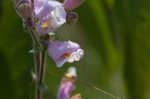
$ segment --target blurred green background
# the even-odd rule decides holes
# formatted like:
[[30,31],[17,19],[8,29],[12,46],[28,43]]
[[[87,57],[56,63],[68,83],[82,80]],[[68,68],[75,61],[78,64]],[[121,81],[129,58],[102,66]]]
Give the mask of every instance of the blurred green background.
[[[59,76],[50,75],[46,74],[45,80],[48,88],[44,93],[44,99],[56,99],[58,89],[62,76],[69,66],[76,66],[78,71],[78,78],[88,83],[90,83],[115,95],[121,97],[121,99],[150,99],[150,33],[150,0],[86,0],[80,7],[75,10],[79,15],[78,23],[70,25],[65,25],[57,31],[58,39],[63,40],[70,40],[78,42],[85,51],[85,55],[81,61],[73,64],[66,64],[61,68],[57,68],[52,60],[47,56],[47,64],[46,71],[57,74]],[[32,54],[29,53],[29,50],[32,49],[32,41],[29,34],[23,28],[21,19],[16,13],[11,0],[0,0],[0,68],[0,99],[33,99],[33,94],[34,86],[32,81],[31,72],[34,68]],[[83,99],[113,99],[113,98],[95,90],[95,89],[77,81],[76,83],[77,89],[73,94],[77,93],[81,93]]]

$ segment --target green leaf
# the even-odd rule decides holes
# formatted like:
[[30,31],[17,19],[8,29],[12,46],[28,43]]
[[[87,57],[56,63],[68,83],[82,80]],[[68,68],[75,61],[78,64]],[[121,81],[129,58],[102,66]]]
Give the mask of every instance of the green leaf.
[[149,2],[145,0],[116,0],[115,7],[116,14],[115,12],[116,18],[116,23],[120,25],[119,28],[121,29],[118,29],[121,36],[121,38],[123,38],[121,42],[122,42],[124,54],[124,75],[126,83],[127,88],[131,99],[147,99],[146,96],[148,95],[147,92],[150,81],[149,76],[148,78],[149,73],[147,72],[150,70],[149,66],[150,64],[149,57],[150,59],[149,49],[150,51],[149,43],[149,39],[150,35],[149,30],[149,14],[148,10],[150,10],[150,8],[148,4]]

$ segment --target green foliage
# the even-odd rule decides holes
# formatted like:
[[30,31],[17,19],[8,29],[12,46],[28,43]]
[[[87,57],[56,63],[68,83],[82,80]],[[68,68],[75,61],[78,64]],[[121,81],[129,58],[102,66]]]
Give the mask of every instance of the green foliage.
[[137,99],[146,99],[148,98],[147,93],[149,86],[149,80],[148,75],[149,75],[148,71],[150,70],[149,66],[149,62],[148,60],[150,57],[148,50],[149,50],[149,42],[148,37],[150,36],[148,26],[149,28],[149,22],[148,17],[150,16],[147,16],[147,19],[144,15],[146,14],[147,15],[150,13],[146,11],[149,10],[149,6],[147,5],[148,1],[144,0],[143,1],[139,0],[121,0],[123,1],[117,0],[116,3],[116,11],[117,19],[121,29],[120,32],[122,36],[123,40],[122,39],[123,44],[124,56],[124,74],[127,85],[128,90],[130,95],[132,99],[136,98]]
[[[92,83],[97,86],[125,99],[149,99],[150,84],[150,77],[149,79],[150,71],[150,51],[150,38],[149,40],[150,35],[149,31],[150,23],[150,5],[149,7],[150,1],[148,0],[86,0],[80,7],[76,9],[79,15],[79,19],[77,25],[71,25],[71,32],[64,27],[60,32],[66,31],[66,34],[60,34],[60,35],[68,37],[68,39],[75,40],[81,43],[82,48],[85,49],[85,55],[83,59],[78,63],[74,63],[77,67],[78,73],[78,77],[88,83]],[[0,82],[0,97],[3,99],[31,99],[33,96],[34,86],[31,77],[31,71],[34,69],[32,55],[32,54],[28,51],[32,49],[32,42],[29,34],[24,31],[22,24],[21,19],[16,13],[12,2],[8,0],[0,0],[0,58],[1,66],[0,77],[2,78]],[[58,76],[50,75],[46,74],[46,78],[45,78],[48,89],[44,94],[44,99],[56,99],[56,95],[59,85],[62,76],[70,64],[65,64],[65,66],[59,69],[55,65],[53,61],[47,56],[47,72],[52,72]],[[112,98],[94,90],[92,87],[90,88],[83,84],[77,81],[77,89],[75,93],[81,93],[83,99],[112,99]]]

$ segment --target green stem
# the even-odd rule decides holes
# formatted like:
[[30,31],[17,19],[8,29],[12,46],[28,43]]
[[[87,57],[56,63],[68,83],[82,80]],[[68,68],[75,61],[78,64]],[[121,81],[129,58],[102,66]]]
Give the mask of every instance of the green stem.
[[[37,78],[37,85],[38,84],[40,85],[43,83],[44,77],[45,66],[46,58],[46,46],[45,48],[44,44],[42,44],[39,40],[38,34],[37,36],[35,31],[34,33],[33,29],[31,32],[33,41],[34,43],[34,47],[35,49],[40,48],[40,50],[34,52],[34,61],[35,67]],[[38,85],[37,86],[36,91],[36,99],[42,99],[42,93],[39,87],[38,86]]]
[[[41,93],[39,88],[38,87],[39,81],[40,67],[40,56],[41,58],[40,53],[41,53],[39,49],[38,51],[34,51],[34,58],[35,72],[37,77],[36,86],[36,95],[35,99],[41,99],[41,94],[39,93]],[[37,36],[33,30],[31,28],[31,34],[33,42],[34,49],[38,49],[41,48],[40,43]]]
[[[46,50],[44,48],[41,53],[42,54],[41,57],[41,62],[40,69],[39,80],[39,84],[43,84],[44,78],[45,69],[46,55]],[[41,99],[42,99],[42,92],[40,90],[40,93],[39,93],[41,97]]]
[[45,66],[46,55],[46,51],[45,48],[42,52],[41,64],[40,69],[40,77],[39,81],[41,84],[44,79]]

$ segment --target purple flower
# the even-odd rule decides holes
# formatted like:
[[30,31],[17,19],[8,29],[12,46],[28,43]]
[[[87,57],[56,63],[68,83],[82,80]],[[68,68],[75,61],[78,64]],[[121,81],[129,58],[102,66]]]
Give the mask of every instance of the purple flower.
[[60,88],[59,89],[57,97],[58,95],[58,99],[70,99],[70,97],[73,90],[74,92],[75,88],[74,81],[75,81],[77,76],[76,73],[76,69],[74,67],[70,67],[68,71],[63,78],[61,82]]
[[79,6],[84,0],[64,0],[64,6],[65,10],[71,10]]
[[16,10],[20,17],[21,17],[26,20],[27,19],[31,18],[32,17],[33,7],[31,0],[19,0],[21,1],[17,2],[16,6]]
[[[77,19],[77,14],[73,13],[68,13],[68,16],[66,12],[67,10],[71,10],[77,7],[81,4],[83,0],[64,0],[63,4],[58,1],[54,0],[34,0],[34,4],[32,4],[31,0],[20,0],[16,5],[16,9],[18,13],[22,18],[26,20],[28,19],[32,20],[32,26],[34,23],[36,31],[38,32],[40,36],[42,36],[49,33],[54,31],[65,23],[66,23],[66,19],[69,22],[71,22]],[[38,20],[34,20],[34,22],[33,24],[33,19],[36,19]]]
[[48,43],[48,49],[49,57],[50,55],[55,62],[58,67],[60,67],[66,62],[73,63],[75,61],[79,61],[83,55],[84,53],[84,51],[80,48],[79,44],[76,43],[71,41],[59,42],[61,41],[53,41],[49,40]]
[[75,85],[71,82],[73,81],[67,81],[63,83],[62,83],[59,90],[58,95],[58,99],[70,99],[70,95],[73,90],[75,90]]
[[34,4],[34,8],[35,14],[38,18],[39,20],[36,25],[36,28],[37,32],[42,33],[39,35],[43,35],[49,33],[47,32],[51,32],[54,31],[66,22],[66,13],[64,9],[63,4],[57,1],[53,0],[35,0]]

